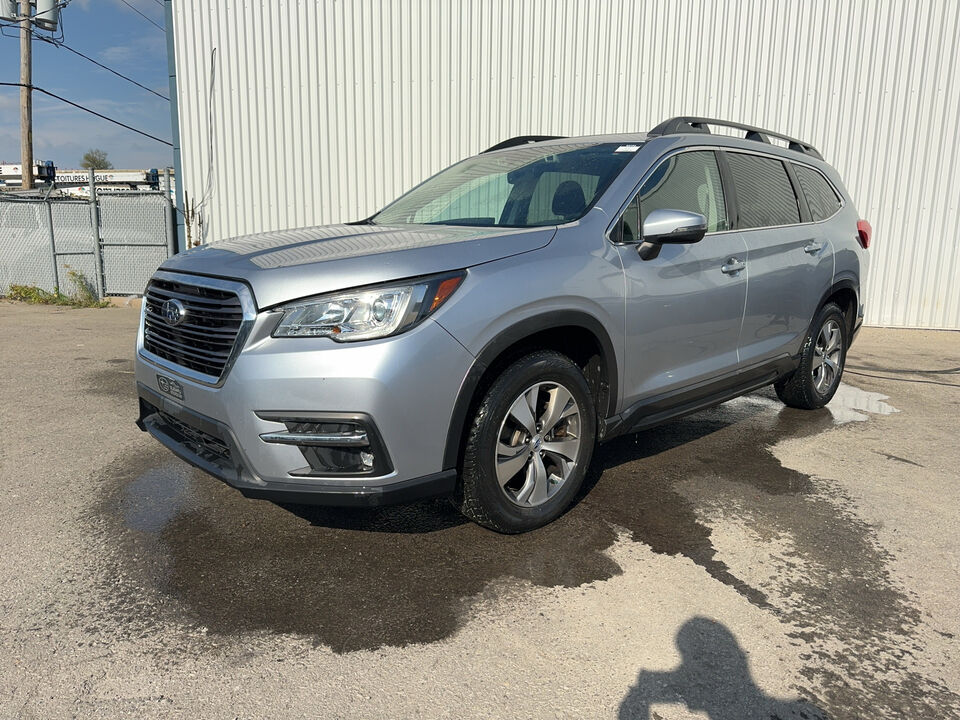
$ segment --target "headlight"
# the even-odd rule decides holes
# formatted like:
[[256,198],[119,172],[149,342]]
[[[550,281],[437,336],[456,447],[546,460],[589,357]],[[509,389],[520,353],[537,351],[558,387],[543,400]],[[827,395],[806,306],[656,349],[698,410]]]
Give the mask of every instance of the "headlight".
[[342,292],[293,302],[282,308],[283,316],[273,332],[273,337],[328,337],[339,342],[346,342],[380,338],[402,332],[414,326],[440,307],[459,286],[465,277],[464,271],[407,283],[402,283]]

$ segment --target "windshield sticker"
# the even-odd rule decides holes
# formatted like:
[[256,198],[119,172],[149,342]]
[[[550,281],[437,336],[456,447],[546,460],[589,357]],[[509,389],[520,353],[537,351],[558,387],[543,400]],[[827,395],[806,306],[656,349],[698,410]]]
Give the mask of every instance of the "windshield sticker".
[[614,151],[618,153],[621,152],[636,152],[640,149],[640,145],[621,145]]

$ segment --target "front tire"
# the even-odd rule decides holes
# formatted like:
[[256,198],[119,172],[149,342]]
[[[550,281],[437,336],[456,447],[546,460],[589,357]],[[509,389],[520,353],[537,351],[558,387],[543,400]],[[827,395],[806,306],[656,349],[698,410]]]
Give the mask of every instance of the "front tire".
[[830,402],[840,383],[844,367],[848,343],[846,318],[835,303],[826,303],[816,315],[802,349],[800,365],[792,375],[774,385],[777,395],[787,406],[802,409],[818,409]]
[[553,351],[538,351],[518,360],[505,369],[485,394],[476,410],[464,447],[464,457],[455,503],[464,515],[481,525],[502,533],[520,533],[540,527],[557,518],[570,504],[582,484],[596,441],[596,413],[592,396],[582,372],[568,357]]

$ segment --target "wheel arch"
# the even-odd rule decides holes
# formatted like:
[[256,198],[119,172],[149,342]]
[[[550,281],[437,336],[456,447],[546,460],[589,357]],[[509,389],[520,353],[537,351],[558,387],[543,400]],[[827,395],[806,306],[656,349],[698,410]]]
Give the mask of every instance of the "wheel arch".
[[835,302],[841,309],[848,325],[847,329],[848,337],[852,337],[856,325],[857,315],[859,308],[859,287],[853,278],[842,278],[835,281],[823,295],[817,307],[817,313],[827,302]]
[[463,438],[467,428],[471,411],[486,389],[506,366],[518,357],[539,349],[552,349],[567,355],[579,365],[586,375],[597,404],[598,429],[603,426],[602,419],[616,413],[619,373],[614,345],[602,323],[595,317],[583,311],[571,310],[557,310],[531,316],[503,330],[487,343],[479,353],[461,385],[448,429],[443,459],[443,468],[453,468],[459,465]]

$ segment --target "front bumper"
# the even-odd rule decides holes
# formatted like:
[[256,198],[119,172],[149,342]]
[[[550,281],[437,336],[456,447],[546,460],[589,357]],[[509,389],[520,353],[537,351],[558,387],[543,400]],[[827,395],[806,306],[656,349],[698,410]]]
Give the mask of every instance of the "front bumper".
[[[139,425],[181,458],[240,490],[245,496],[290,502],[337,505],[378,505],[452,493],[456,480],[456,469],[443,467],[444,448],[454,403],[474,358],[441,327],[429,319],[408,333],[384,340],[342,345],[325,338],[273,338],[269,335],[278,318],[275,313],[259,315],[245,345],[219,387],[203,384],[137,354],[136,375],[140,404]],[[390,462],[385,472],[376,475],[304,473],[304,455],[297,446],[267,442],[262,437],[286,430],[283,423],[261,417],[307,414],[363,413],[375,424]],[[181,398],[160,391],[174,379]]]
[[374,506],[414,501],[418,499],[452,493],[457,479],[456,471],[452,469],[413,479],[386,484],[370,483],[345,485],[316,480],[306,487],[303,483],[265,482],[244,464],[243,455],[230,429],[224,424],[183,407],[138,383],[141,413],[136,423],[140,429],[148,432],[180,458],[234,487],[247,497],[294,503],[342,506]]

